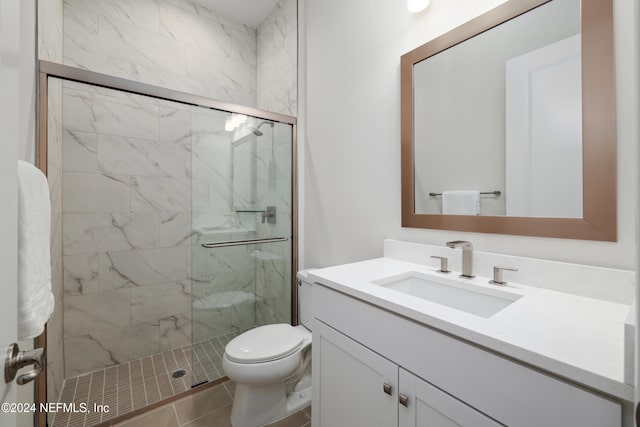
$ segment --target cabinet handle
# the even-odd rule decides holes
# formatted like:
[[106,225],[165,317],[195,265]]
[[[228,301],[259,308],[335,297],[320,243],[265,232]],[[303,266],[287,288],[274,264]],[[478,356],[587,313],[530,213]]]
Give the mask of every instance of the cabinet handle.
[[388,395],[392,395],[392,386],[389,384],[388,383],[384,383],[383,386],[383,391]]
[[404,406],[407,407],[408,407],[408,403],[409,399],[408,396],[405,395],[401,393],[399,395],[399,403]]

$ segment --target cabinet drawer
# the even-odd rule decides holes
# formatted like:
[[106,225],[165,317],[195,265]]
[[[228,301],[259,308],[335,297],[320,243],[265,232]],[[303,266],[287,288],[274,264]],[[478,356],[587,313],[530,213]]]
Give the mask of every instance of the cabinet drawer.
[[565,426],[570,427],[621,427],[622,409],[619,403],[503,357],[372,305],[318,285],[314,290],[314,316],[350,337],[501,423],[513,427]]

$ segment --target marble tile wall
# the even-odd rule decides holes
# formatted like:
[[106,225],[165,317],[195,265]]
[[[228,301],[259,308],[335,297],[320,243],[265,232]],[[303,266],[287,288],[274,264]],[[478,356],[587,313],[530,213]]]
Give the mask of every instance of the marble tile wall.
[[206,96],[215,99],[250,106],[256,106],[256,30],[229,20],[202,6],[188,0],[64,0],[64,63],[70,65],[185,92]]
[[[257,107],[293,116],[297,116],[297,0],[281,0],[257,30]],[[291,156],[292,144],[291,127],[278,123],[258,139],[257,158],[257,184],[258,206],[276,205],[277,221],[275,225],[257,223],[257,234],[261,236],[291,236],[291,195],[292,169]],[[258,325],[291,321],[291,297],[290,292],[292,251],[290,242],[261,245],[256,248],[253,255],[256,263],[256,320]]]
[[[65,375],[69,377],[191,343],[191,287],[190,272],[191,246],[191,172],[190,137],[191,107],[72,82],[64,82],[63,103],[62,225],[63,229]],[[186,122],[181,127],[176,123],[177,117]]]
[[273,111],[292,116],[297,116],[297,0],[281,0],[270,15],[258,28],[257,33],[257,108]]
[[[242,330],[261,324],[288,321],[290,312],[289,293],[291,252],[289,243],[269,245],[206,249],[201,246],[204,241],[249,236],[291,236],[291,183],[291,126],[277,124],[252,145],[256,161],[252,184],[260,194],[257,199],[258,205],[275,204],[280,215],[277,224],[255,226],[261,215],[253,213],[246,226],[236,217],[232,204],[231,135],[223,130],[228,113],[177,104],[65,81],[63,109],[63,173],[64,333],[66,378],[146,355]],[[259,322],[257,305],[263,307]]]
[[[50,189],[52,209],[51,238],[52,288],[55,300],[55,308],[47,327],[47,393],[50,401],[56,401],[60,393],[64,379],[63,317],[62,300],[63,296],[62,247],[62,118],[62,85],[60,81],[51,80],[49,84],[48,153],[48,180]],[[38,12],[38,59],[56,62],[62,62],[63,52],[63,0],[41,0],[37,2]]]
[[[223,129],[228,113],[155,101],[103,89],[65,83],[63,116],[64,120],[63,214],[64,240],[65,373],[69,377],[189,342],[203,340],[260,324],[289,320],[290,243],[205,251],[200,245],[205,239],[251,235],[290,234],[290,175],[290,147],[277,143],[263,153],[254,175],[256,191],[269,190],[269,195],[258,198],[257,204],[277,204],[280,216],[277,226],[261,227],[259,214],[239,214],[234,211],[230,137]],[[294,115],[296,91],[296,0],[283,1],[258,31],[225,19],[189,0],[64,0],[64,64],[244,105],[256,106],[258,96],[262,101],[261,108]],[[256,85],[261,84],[265,94],[261,99]]]

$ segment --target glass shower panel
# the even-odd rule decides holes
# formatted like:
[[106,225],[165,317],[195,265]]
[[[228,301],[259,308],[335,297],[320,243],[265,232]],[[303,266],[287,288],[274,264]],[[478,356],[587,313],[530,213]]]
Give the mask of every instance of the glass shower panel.
[[257,234],[260,238],[275,237],[288,237],[287,241],[261,244],[255,247],[253,254],[256,261],[256,322],[257,326],[276,323],[291,323],[292,246],[291,242],[292,230],[292,141],[293,132],[292,125],[277,122],[270,126],[263,126],[264,135],[258,138],[257,155],[257,176],[256,181],[258,205],[264,209],[273,208],[275,218],[258,216],[256,224]]
[[58,329],[49,335],[51,394],[66,403],[92,402],[110,406],[109,415],[94,413],[81,423],[84,414],[52,416],[51,426],[94,425],[179,394],[192,386],[224,377],[221,360],[226,343],[237,334],[260,325],[291,322],[292,257],[292,179],[293,125],[89,84],[50,78],[48,128],[49,176],[52,186],[55,267]]
[[291,306],[292,212],[291,208],[292,186],[291,162],[293,129],[291,125],[216,110],[194,107],[192,111],[192,221],[193,225],[192,248],[192,286],[193,352],[194,356],[193,385],[225,376],[221,364],[224,347],[230,339],[244,331],[260,325],[291,321]]
[[[49,349],[55,360],[64,357],[59,366],[65,382],[60,393],[63,399],[74,399],[75,403],[88,399],[111,408],[110,417],[123,415],[185,390],[192,385],[189,377],[180,378],[181,369],[190,370],[191,360],[191,205],[191,106],[97,86],[67,81],[58,81],[55,86],[62,92],[57,114],[61,119],[51,121],[48,144],[51,152],[58,151],[62,158],[55,162],[63,179],[55,181],[61,201],[58,209],[62,259],[63,282],[57,302],[64,325],[57,343]],[[106,420],[96,412],[82,424],[59,413],[52,421],[52,425],[95,425]],[[80,392],[86,384],[92,384],[90,396]]]

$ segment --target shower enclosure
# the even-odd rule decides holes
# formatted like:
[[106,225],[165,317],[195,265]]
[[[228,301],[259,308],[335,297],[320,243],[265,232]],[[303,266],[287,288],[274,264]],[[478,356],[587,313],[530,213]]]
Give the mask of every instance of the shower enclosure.
[[[126,414],[224,376],[220,361],[227,341],[243,331],[260,325],[295,321],[292,302],[296,288],[291,280],[295,275],[295,118],[229,104],[55,64],[41,63],[41,89],[49,88],[49,101],[41,99],[41,108],[47,108],[48,123],[41,124],[40,155],[49,155],[50,176],[59,175],[62,284],[63,290],[57,298],[63,321],[61,332],[51,329],[47,341],[62,358],[62,369],[51,363],[48,382],[64,381],[55,397],[55,387],[49,386],[49,401],[108,405],[109,413],[58,413],[49,421],[53,426],[94,425]],[[61,98],[57,107],[51,100]]]

